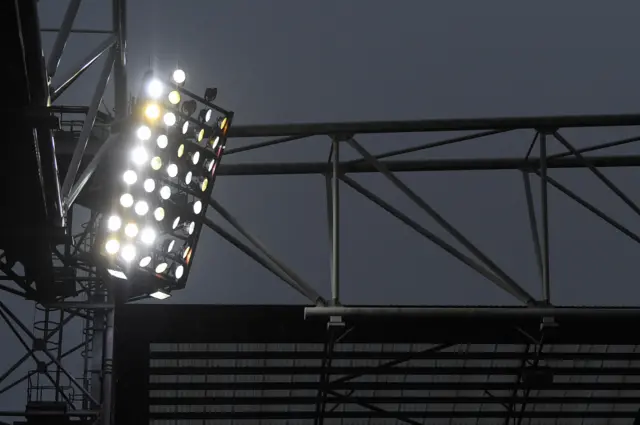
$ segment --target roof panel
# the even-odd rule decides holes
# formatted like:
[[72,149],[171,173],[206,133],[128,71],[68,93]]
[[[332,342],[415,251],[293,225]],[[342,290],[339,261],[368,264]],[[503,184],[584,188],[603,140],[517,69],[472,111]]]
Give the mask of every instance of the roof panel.
[[508,415],[516,419],[522,412],[525,419],[521,424],[601,424],[622,423],[615,416],[626,416],[625,423],[629,424],[640,407],[640,349],[638,345],[570,344],[553,341],[540,347],[523,336],[518,342],[498,343],[462,343],[458,344],[412,340],[406,343],[373,343],[343,338],[325,358],[326,332],[318,333],[316,342],[308,335],[300,342],[249,342],[232,343],[227,340],[192,343],[187,332],[182,342],[144,343],[148,354],[129,357],[147,362],[131,366],[130,370],[150,368],[143,389],[149,399],[148,411],[152,420],[190,420],[202,424],[206,422],[248,424],[259,418],[261,424],[286,423],[312,424],[319,404],[324,406],[325,424],[352,424],[363,423],[394,424],[409,418],[420,424],[502,424]]

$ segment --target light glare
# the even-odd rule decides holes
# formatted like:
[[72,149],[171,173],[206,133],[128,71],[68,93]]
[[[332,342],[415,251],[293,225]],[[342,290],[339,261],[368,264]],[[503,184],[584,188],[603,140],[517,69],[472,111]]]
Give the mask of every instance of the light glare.
[[148,154],[144,147],[140,146],[132,150],[131,157],[133,161],[136,165],[143,165],[148,159]]
[[181,69],[177,69],[173,72],[172,77],[173,81],[178,84],[183,84],[186,80],[186,73]]
[[124,193],[120,198],[120,204],[125,208],[129,208],[133,205],[134,201],[133,196],[128,193]]
[[163,94],[164,90],[164,86],[163,85],[160,81],[156,79],[153,79],[148,83],[147,88],[147,92],[148,96],[155,99],[159,98]]
[[146,215],[149,210],[148,202],[144,201],[138,201],[135,206],[134,209],[135,213],[139,215],[139,216],[143,216]]
[[127,170],[123,175],[123,179],[126,184],[130,185],[134,184],[137,180],[137,174],[132,170]]
[[122,223],[120,217],[116,215],[113,215],[109,217],[108,221],[107,226],[110,231],[116,231],[120,229]]
[[138,128],[136,132],[137,137],[141,140],[144,141],[148,140],[151,136],[151,131],[149,127],[145,125],[143,125]]
[[105,249],[107,253],[111,255],[115,254],[119,251],[120,247],[120,244],[117,239],[109,239],[105,244]]
[[135,246],[131,244],[126,244],[128,245],[123,246],[121,251],[120,254],[123,260],[127,262],[130,262],[134,260],[137,254]]
[[171,126],[175,125],[176,121],[176,117],[174,113],[170,112],[168,112],[164,115],[163,120],[163,121],[167,126]]
[[160,190],[160,195],[162,199],[166,200],[170,198],[171,194],[171,189],[167,186],[163,186]]
[[150,193],[154,191],[155,189],[155,181],[152,179],[150,178],[145,180],[143,185],[144,189],[147,193]]

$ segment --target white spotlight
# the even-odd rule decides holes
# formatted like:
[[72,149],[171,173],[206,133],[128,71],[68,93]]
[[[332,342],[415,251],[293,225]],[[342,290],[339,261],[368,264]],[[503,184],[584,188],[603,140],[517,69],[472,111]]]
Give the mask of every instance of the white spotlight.
[[107,272],[112,276],[119,279],[126,280],[127,278],[127,277],[122,271],[110,269],[107,269]]
[[140,146],[132,150],[131,157],[133,161],[136,165],[143,165],[148,159],[148,154],[144,147]]
[[175,275],[176,279],[180,279],[183,276],[184,272],[184,267],[181,265],[179,265],[175,270]]
[[137,236],[138,232],[138,226],[134,223],[128,223],[125,227],[124,229],[125,235],[131,238],[135,238]]
[[105,249],[107,253],[112,255],[117,253],[119,251],[120,247],[120,243],[115,239],[109,239],[105,244]]
[[150,193],[154,191],[155,189],[155,182],[153,179],[149,178],[145,180],[143,184],[144,190],[148,193]]
[[202,203],[199,199],[198,201],[194,202],[193,207],[193,212],[197,215],[198,213],[199,215],[202,210]]
[[195,165],[199,162],[200,156],[200,152],[196,151],[197,152],[194,152],[191,159],[192,159],[192,163]]
[[162,134],[163,135],[159,135],[157,139],[157,144],[159,148],[163,149],[167,147],[168,143],[168,138],[166,135]]
[[191,221],[187,228],[188,235],[192,235],[195,229],[195,222]]
[[167,168],[167,174],[171,177],[173,178],[177,176],[178,172],[178,168],[177,165],[172,163],[173,164],[169,164]]
[[170,198],[171,194],[171,189],[167,186],[163,186],[160,190],[160,195],[162,199],[166,200]]
[[134,201],[133,196],[128,193],[124,193],[120,198],[120,204],[125,208],[129,208],[133,205]]
[[128,245],[123,246],[121,251],[120,254],[123,260],[127,262],[130,262],[134,260],[137,254],[135,246],[131,244],[126,244]]
[[185,182],[188,186],[191,183],[193,174],[191,171],[188,171],[185,177]]
[[146,267],[150,264],[152,259],[151,256],[145,256],[140,260],[139,265],[141,267]]
[[116,231],[120,229],[122,223],[120,217],[116,215],[113,215],[109,217],[107,224],[108,229],[111,231]]
[[170,296],[169,294],[161,291],[157,291],[155,292],[150,294],[150,296],[154,298],[159,300],[163,300],[169,298]]
[[158,264],[155,269],[155,272],[159,274],[164,272],[167,270],[168,266],[169,265],[165,262]]
[[163,94],[164,90],[164,87],[160,80],[154,79],[152,79],[147,85],[147,95],[152,98],[155,99],[159,98]]
[[139,139],[143,141],[144,141],[148,140],[151,136],[151,131],[149,127],[145,125],[142,125],[137,129],[136,134]]
[[167,112],[163,117],[163,121],[167,126],[171,126],[175,125],[176,121],[176,117],[174,113],[170,112]]
[[172,77],[173,81],[178,84],[183,84],[186,80],[186,73],[181,69],[177,69],[173,72]]
[[138,201],[135,206],[134,209],[135,213],[139,215],[139,216],[143,216],[146,215],[149,210],[148,202],[144,201]]
[[141,238],[142,242],[148,245],[150,245],[155,241],[156,235],[155,231],[151,228],[146,228],[142,230],[141,234]]
[[188,130],[189,126],[189,121],[185,121],[183,124],[182,129],[182,134],[186,134]]
[[137,180],[137,174],[132,170],[127,170],[123,175],[123,179],[126,184],[130,185],[134,184]]

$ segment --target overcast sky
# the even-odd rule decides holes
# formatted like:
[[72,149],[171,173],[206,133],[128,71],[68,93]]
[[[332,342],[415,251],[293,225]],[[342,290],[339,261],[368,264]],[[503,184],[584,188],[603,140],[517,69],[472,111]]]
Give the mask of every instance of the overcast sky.
[[[188,72],[187,86],[198,93],[208,86],[219,87],[219,104],[236,112],[235,125],[304,122],[315,122],[638,112],[639,62],[637,56],[639,2],[635,1],[514,1],[450,2],[356,0],[315,2],[291,0],[184,1],[133,0],[128,3],[128,70],[130,91],[137,91],[142,73],[150,66],[167,73],[178,64]],[[513,299],[346,186],[342,191],[342,290],[344,303],[497,304],[515,303]],[[220,177],[213,195],[280,258],[328,297],[329,293],[329,257],[323,177],[265,177]],[[541,295],[528,226],[521,176],[516,172],[479,172],[400,175],[404,180],[535,296]],[[552,301],[558,304],[638,304],[637,245],[554,190],[550,190]],[[305,302],[300,296],[212,232],[205,230],[187,289],[171,298],[173,302],[202,303],[282,303]],[[552,175],[638,232],[638,219],[586,171],[553,171]],[[497,139],[477,141],[414,156],[419,158],[450,157],[524,156],[531,134],[515,133]],[[225,157],[224,162],[327,160],[328,138],[314,138],[271,149]],[[363,184],[438,234],[437,227],[380,176],[355,176]],[[110,28],[109,1],[85,0],[75,28]],[[446,137],[442,134],[357,138],[375,153]],[[105,37],[100,35],[73,35],[63,56],[59,74],[64,74]],[[76,105],[88,102],[102,65],[101,61],[59,100],[59,104]],[[578,147],[633,134],[633,129],[597,131],[566,131],[565,136]],[[66,2],[47,0],[40,2],[42,27],[56,27],[61,22]],[[638,193],[633,172],[607,170],[607,174],[634,198]],[[32,307],[15,302],[26,321],[32,319]],[[48,34],[43,41],[47,55],[55,38]],[[106,105],[113,107],[112,93],[106,94]],[[346,145],[343,157],[356,158]],[[633,147],[611,153],[638,152]]]

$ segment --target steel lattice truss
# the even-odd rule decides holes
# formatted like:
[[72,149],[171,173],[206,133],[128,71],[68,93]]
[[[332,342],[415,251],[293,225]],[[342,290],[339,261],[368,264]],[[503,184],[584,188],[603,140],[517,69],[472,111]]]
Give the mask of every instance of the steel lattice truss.
[[[323,294],[259,240],[220,203],[211,199],[211,207],[243,237],[237,238],[218,222],[207,220],[207,226],[307,298],[313,307],[306,308],[306,316],[330,317],[339,330],[324,331],[311,343],[336,344],[330,372],[323,371],[331,357],[307,354],[287,354],[291,356],[314,356],[314,369],[270,370],[275,375],[387,375],[374,367],[394,360],[382,349],[369,353],[374,364],[340,364],[355,355],[335,341],[345,331],[341,319],[388,316],[479,317],[523,317],[534,321],[537,330],[542,322],[544,331],[524,342],[482,341],[490,346],[460,348],[463,332],[457,328],[456,366],[442,365],[453,348],[441,348],[423,356],[427,364],[407,363],[414,375],[523,375],[523,367],[536,361],[553,361],[558,375],[593,376],[595,365],[578,366],[582,356],[574,346],[541,350],[543,338],[556,320],[588,317],[598,327],[614,316],[619,320],[637,317],[638,308],[583,308],[554,305],[551,295],[550,263],[558,256],[550,242],[548,198],[551,190],[563,194],[631,240],[640,242],[638,235],[551,175],[552,169],[578,169],[593,176],[631,211],[640,214],[637,204],[605,174],[604,168],[640,167],[640,154],[604,155],[608,152],[640,141],[640,136],[628,135],[617,140],[606,135],[640,126],[640,115],[617,115],[435,120],[391,122],[339,123],[233,127],[219,176],[247,176],[316,174],[325,177],[331,253],[331,294]],[[54,249],[54,285],[65,290],[53,301],[38,304],[34,328],[24,324],[4,302],[0,302],[0,314],[27,352],[0,377],[0,396],[28,381],[31,410],[52,400],[65,409],[57,413],[82,418],[111,418],[111,364],[114,320],[113,299],[86,257],[92,241],[96,216],[67,201],[66,218],[70,239]],[[340,200],[347,187],[366,198],[499,288],[512,295],[523,306],[518,308],[424,307],[342,307],[340,301]],[[66,171],[60,183],[67,200],[89,200],[100,188],[90,179],[102,157],[118,136],[117,122],[128,114],[124,58],[126,37],[123,0],[113,0],[114,28],[71,30],[81,2],[72,0],[60,28],[43,30],[57,32],[47,67],[52,81],[52,111],[62,123],[56,134],[57,160]],[[522,230],[530,233],[542,297],[529,293],[520,282],[501,268],[501,258],[491,258],[431,204],[405,183],[399,173],[471,172],[513,170],[521,175],[530,225]],[[444,159],[396,159],[445,147],[481,143],[513,136],[511,143],[521,145],[521,156],[482,157],[461,155]],[[310,162],[236,162],[242,153],[310,142],[327,144],[320,161]],[[357,181],[355,174],[374,173],[382,176],[438,226],[438,230],[420,223]],[[487,390],[511,391],[512,395],[488,395],[454,396],[459,403],[474,403],[484,396],[482,403],[495,404],[498,417],[518,418],[516,406],[528,400],[518,380],[495,384]],[[104,33],[105,39],[66,76],[55,75],[70,32]],[[55,102],[91,65],[102,61],[103,69],[88,106],[61,106]],[[37,299],[39,287],[3,254],[0,258],[1,281],[0,290],[29,300]],[[395,135],[403,133],[450,133],[440,140],[379,152],[370,147],[369,138],[375,135]],[[629,362],[624,366],[610,367],[602,375],[635,375],[635,341],[626,342],[632,346],[588,360]],[[616,397],[616,404],[635,405],[637,395],[627,397],[616,393],[584,399],[585,395],[568,396],[566,403],[606,405]],[[374,401],[371,394],[356,396],[369,413],[380,404],[395,403],[397,396],[417,405],[433,396],[400,394]],[[568,134],[580,128],[604,134],[602,142],[589,145],[579,142]],[[113,70],[115,91],[115,114],[99,109]],[[327,390],[313,415],[336,416],[331,397],[342,397]],[[475,356],[505,361],[503,365],[457,366]],[[432,350],[434,341],[413,341],[414,346],[402,349],[407,356],[421,350]],[[62,331],[71,323],[80,323],[82,336],[73,340]],[[288,404],[306,404],[318,396],[287,397]],[[274,354],[267,349],[260,355],[285,360],[283,349]],[[599,343],[586,338],[570,344],[586,344],[581,350]],[[548,396],[538,395],[540,404],[559,404]],[[228,370],[230,375],[245,375],[256,369]],[[261,397],[261,404],[277,403],[275,396]],[[36,361],[27,373],[19,374],[28,360]],[[70,370],[81,355],[83,371]],[[635,390],[634,383],[616,384],[622,390]],[[516,355],[529,345],[530,357]],[[10,411],[5,416],[23,416],[23,411]],[[239,139],[260,139],[249,145]],[[234,347],[234,356],[246,356]],[[614,384],[599,383],[603,390]],[[171,371],[159,369],[159,376]],[[619,340],[603,344],[621,344]]]

